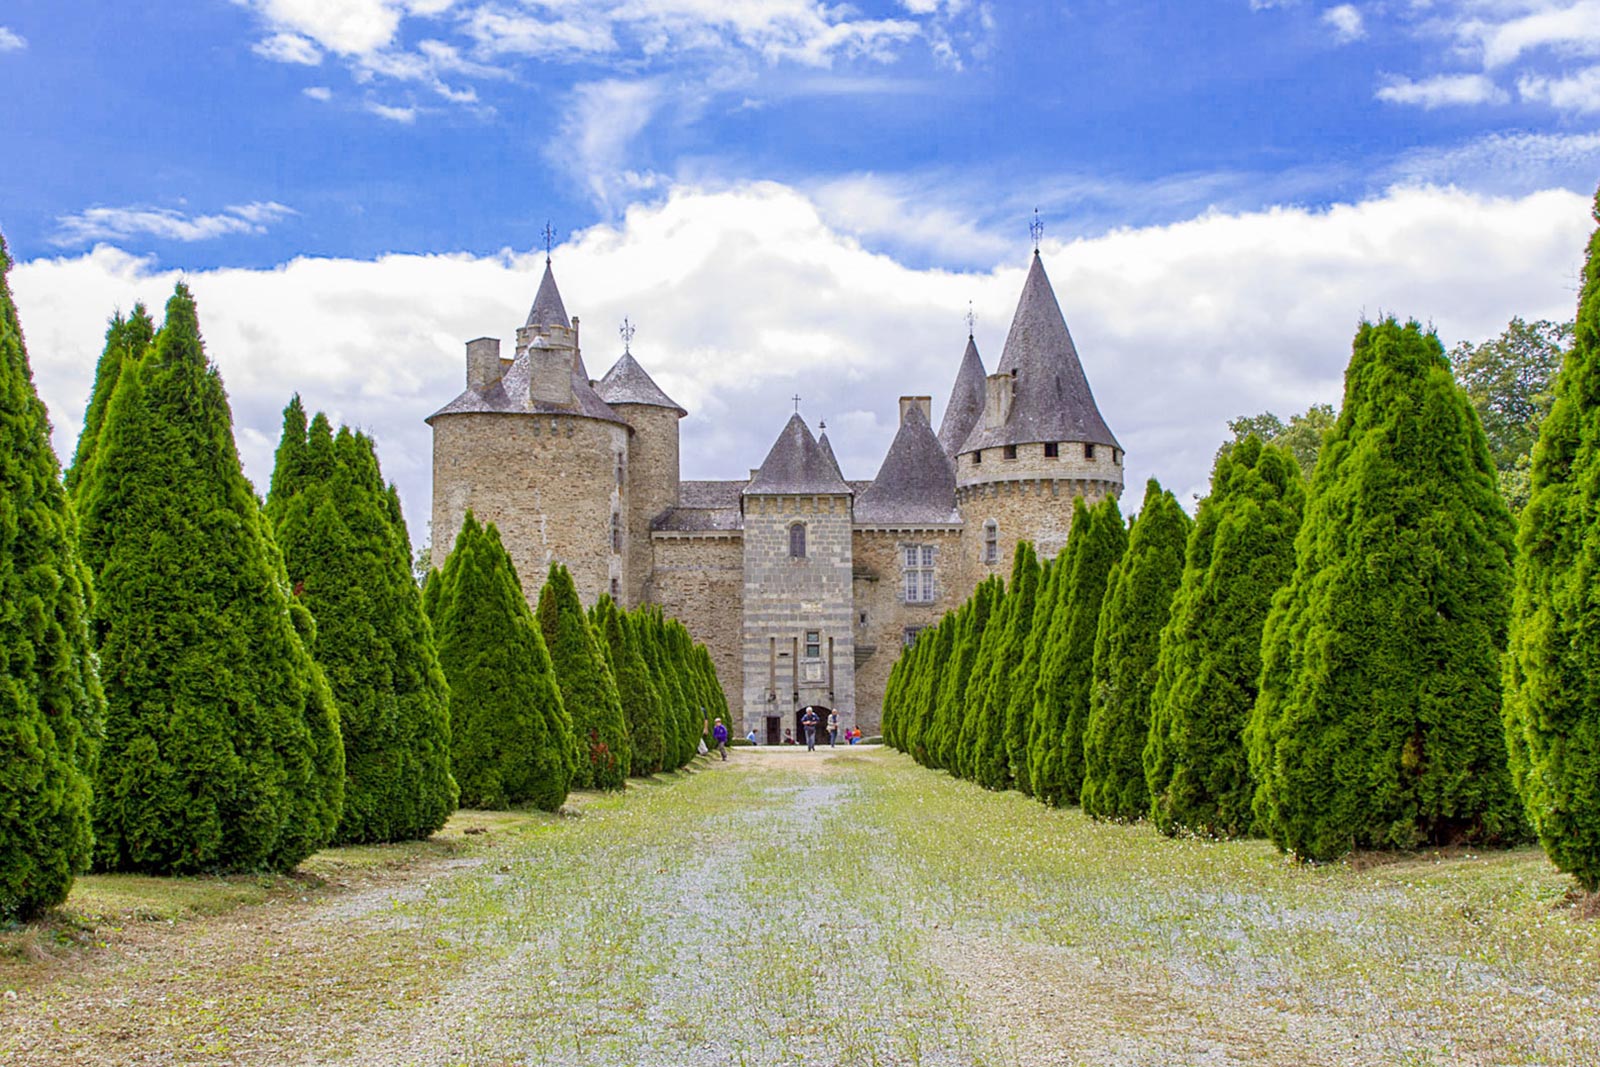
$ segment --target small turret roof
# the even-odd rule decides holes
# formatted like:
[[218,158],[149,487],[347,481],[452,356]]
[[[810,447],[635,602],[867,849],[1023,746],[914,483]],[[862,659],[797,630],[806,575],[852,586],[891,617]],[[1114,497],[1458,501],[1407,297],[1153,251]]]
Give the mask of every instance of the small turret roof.
[[937,439],[948,457],[955,456],[981,417],[984,409],[986,372],[973,337],[969,334],[968,340],[949,400],[944,410]]
[[831,457],[831,449],[825,453],[799,414],[795,414],[786,424],[762,465],[743,491],[745,495],[771,495],[852,494],[852,489],[841,476],[837,464]]
[[854,507],[854,520],[859,523],[953,523],[961,521],[956,509],[956,476],[950,460],[919,405],[912,405],[906,410],[898,431],[875,480],[859,497]]
[[596,385],[596,392],[608,405],[639,404],[669,408],[677,411],[680,417],[688,415],[685,410],[664,393],[632,355],[626,349],[623,354]]
[[987,428],[981,416],[960,451],[1024,443],[1062,441],[1095,443],[1120,448],[1098,410],[1071,337],[1040,258],[1036,251],[1005,344],[997,373],[1009,373],[1016,379],[1009,417],[1002,426]]
[[824,427],[818,438],[818,446],[834,473],[841,481],[845,480]]
[[542,327],[557,326],[570,328],[571,322],[565,310],[564,305],[553,275],[550,259],[547,257],[545,270],[535,298],[524,326],[531,327],[538,326]]

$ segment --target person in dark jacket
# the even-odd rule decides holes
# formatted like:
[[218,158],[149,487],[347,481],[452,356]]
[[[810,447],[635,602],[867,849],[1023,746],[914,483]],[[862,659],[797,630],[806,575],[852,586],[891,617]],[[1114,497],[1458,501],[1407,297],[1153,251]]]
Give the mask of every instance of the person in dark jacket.
[[727,761],[727,743],[729,736],[728,730],[719,717],[715,719],[712,734],[717,746],[718,753],[723,761]]
[[807,751],[815,751],[816,732],[819,720],[815,706],[808,705],[804,710],[801,721],[805,736]]

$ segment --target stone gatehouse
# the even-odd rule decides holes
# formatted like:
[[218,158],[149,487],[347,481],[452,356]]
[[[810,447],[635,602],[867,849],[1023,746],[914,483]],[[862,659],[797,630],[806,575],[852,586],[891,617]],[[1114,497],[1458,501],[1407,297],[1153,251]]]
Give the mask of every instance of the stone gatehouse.
[[437,547],[447,549],[468,510],[498,527],[532,600],[553,560],[567,565],[586,604],[607,593],[624,605],[659,604],[711,651],[739,735],[751,729],[765,742],[796,726],[801,707],[815,703],[838,709],[842,723],[877,733],[888,670],[911,637],[960,604],[989,573],[1007,573],[1015,543],[1028,539],[1048,558],[1066,542],[1075,496],[1093,503],[1123,486],[1123,451],[1099,412],[1040,257],[1036,250],[997,369],[988,375],[970,335],[936,433],[929,396],[901,396],[898,432],[873,480],[846,480],[824,432],[817,436],[798,414],[789,419],[762,463],[743,479],[681,480],[678,421],[689,414],[662,391],[627,348],[599,380],[590,379],[582,354],[579,318],[567,316],[549,260],[529,314],[509,354],[491,337],[466,343],[466,390],[427,419],[434,433],[432,527]]

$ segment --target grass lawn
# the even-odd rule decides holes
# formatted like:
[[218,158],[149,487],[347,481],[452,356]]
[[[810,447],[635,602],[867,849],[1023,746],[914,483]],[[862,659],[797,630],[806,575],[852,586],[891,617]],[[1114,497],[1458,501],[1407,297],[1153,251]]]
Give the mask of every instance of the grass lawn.
[[0,1061],[7,1063],[233,1063],[707,1065],[1380,1064],[1597,1064],[1600,1052],[1600,923],[1569,903],[1569,883],[1536,850],[1372,858],[1315,868],[1288,865],[1268,844],[1167,840],[1146,826],[1106,826],[1008,794],[988,793],[878,748],[816,752],[737,748],[730,759],[605,795],[580,795],[566,814],[462,812],[431,842],[322,852],[293,877],[213,879],[87,878],[50,922],[0,938]]

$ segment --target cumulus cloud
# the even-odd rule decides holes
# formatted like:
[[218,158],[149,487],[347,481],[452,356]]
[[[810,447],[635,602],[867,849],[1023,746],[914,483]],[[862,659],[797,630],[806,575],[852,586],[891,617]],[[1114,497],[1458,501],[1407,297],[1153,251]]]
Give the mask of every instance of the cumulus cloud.
[[26,39],[8,27],[0,26],[0,54],[16,51],[21,51],[27,47]]
[[50,240],[59,247],[72,247],[100,241],[113,241],[142,236],[185,242],[200,241],[231,234],[263,234],[270,224],[297,213],[285,205],[270,201],[228,206],[221,213],[196,215],[169,208],[139,206],[90,208],[75,214],[57,217],[58,230]]
[[1545,102],[1560,110],[1581,113],[1600,113],[1600,64],[1564,77],[1549,78],[1535,75],[1526,76],[1518,80],[1518,90],[1523,99]]
[[1600,55],[1600,0],[1526,0],[1515,4],[1494,3],[1487,12],[1464,12],[1457,16],[1455,31],[1458,38],[1476,45],[1481,50],[1484,64],[1490,68],[1505,66],[1535,51],[1548,50],[1567,55]]
[[369,100],[364,103],[364,109],[370,113],[386,120],[402,124],[409,124],[414,123],[418,113],[418,108],[387,105],[373,100]]
[[1480,74],[1437,75],[1419,82],[1400,76],[1392,76],[1375,94],[1378,99],[1395,104],[1417,105],[1430,110],[1442,107],[1506,103],[1510,96],[1488,77]]
[[[1243,214],[1210,213],[1171,225],[1121,230],[1064,245],[1046,237],[1043,255],[1102,410],[1127,450],[1130,486],[1153,474],[1185,498],[1203,489],[1228,417],[1270,409],[1287,416],[1314,402],[1336,401],[1357,319],[1389,312],[1435,324],[1446,344],[1495,335],[1511,317],[1564,319],[1573,313],[1575,272],[1591,225],[1586,198],[1560,190],[1499,199],[1435,188],[1408,188],[1323,211],[1284,208]],[[678,187],[662,201],[575,235],[555,250],[555,270],[569,312],[580,316],[588,371],[597,379],[622,350],[615,329],[625,315],[639,326],[631,349],[665,390],[692,413],[682,424],[684,477],[735,477],[759,462],[792,409],[787,397],[798,392],[808,420],[825,419],[847,476],[872,477],[894,433],[900,394],[933,394],[939,416],[965,343],[968,301],[978,314],[977,340],[988,367],[996,365],[1029,259],[1024,243],[998,267],[963,272],[911,268],[835,229],[808,195],[783,185],[758,184],[717,191]],[[463,340],[487,334],[509,340],[530,304],[543,264],[543,250],[527,255],[386,256],[373,261],[300,258],[270,270],[219,269],[189,273],[208,349],[228,384],[247,473],[265,487],[284,403],[297,390],[310,405],[376,434],[385,471],[401,488],[414,539],[424,537],[430,490],[430,433],[421,420],[463,389]],[[11,277],[41,392],[52,409],[58,451],[70,455],[109,313],[141,299],[159,310],[178,275],[104,245],[87,253],[21,263]]]
[[331,100],[333,95],[331,89],[325,86],[311,86],[302,89],[302,94],[308,98],[322,102],[326,102]]
[[1334,30],[1335,40],[1339,43],[1349,43],[1363,38],[1366,34],[1364,20],[1360,11],[1355,5],[1347,3],[1328,8],[1322,13],[1321,20]]
[[252,49],[256,54],[273,61],[289,64],[313,66],[320,64],[323,57],[321,51],[314,42],[307,38],[293,33],[278,33],[258,42]]

